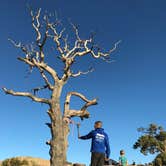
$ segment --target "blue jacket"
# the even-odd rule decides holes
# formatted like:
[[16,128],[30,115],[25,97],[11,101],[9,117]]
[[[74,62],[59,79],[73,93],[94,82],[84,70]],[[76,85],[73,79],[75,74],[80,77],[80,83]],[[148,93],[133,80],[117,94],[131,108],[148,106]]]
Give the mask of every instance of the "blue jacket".
[[80,139],[92,139],[91,150],[91,152],[105,153],[107,158],[109,158],[110,153],[110,149],[108,135],[105,133],[103,128],[95,128],[97,129],[93,130],[88,134],[84,136],[81,136]]

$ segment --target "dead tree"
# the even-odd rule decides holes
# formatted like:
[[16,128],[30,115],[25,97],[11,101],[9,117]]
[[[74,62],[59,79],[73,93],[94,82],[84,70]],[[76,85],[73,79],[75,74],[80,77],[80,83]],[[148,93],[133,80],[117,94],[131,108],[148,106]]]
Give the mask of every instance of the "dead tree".
[[[36,102],[47,104],[49,109],[48,108],[47,112],[50,118],[50,123],[46,123],[50,129],[52,138],[47,143],[50,147],[50,166],[66,166],[66,154],[68,143],[67,139],[69,131],[69,124],[72,117],[80,117],[81,119],[89,117],[89,113],[87,110],[88,107],[97,104],[97,99],[89,100],[83,95],[79,93],[75,92],[69,92],[66,97],[64,105],[64,109],[62,112],[60,105],[60,99],[63,87],[71,77],[77,77],[83,74],[87,74],[92,71],[91,69],[86,72],[79,71],[75,74],[72,70],[72,65],[76,62],[76,58],[89,55],[96,59],[102,58],[103,60],[107,61],[110,55],[116,48],[119,42],[115,43],[112,49],[107,52],[102,51],[95,45],[93,41],[93,36],[85,40],[81,39],[79,33],[78,29],[75,25],[71,24],[74,31],[75,37],[75,42],[72,47],[69,43],[69,39],[65,35],[65,29],[58,30],[60,23],[57,19],[51,22],[52,19],[46,13],[42,18],[41,9],[37,10],[39,11],[34,12],[30,10],[32,21],[32,26],[36,35],[35,38],[35,44],[30,47],[25,46],[21,43],[22,42],[18,43],[10,39],[10,40],[14,46],[21,50],[24,56],[18,57],[18,60],[24,63],[29,66],[31,72],[34,68],[38,69],[45,84],[44,86],[38,87],[33,89],[34,93],[31,93],[26,91],[20,92],[4,88],[3,89],[5,93],[15,96],[20,96],[27,97],[31,99]],[[64,65],[63,74],[60,76],[54,68],[50,65],[46,63],[46,56],[45,50],[46,44],[49,40],[55,44],[56,51],[55,52],[60,59]],[[82,99],[85,103],[80,110],[70,110],[70,100],[72,95],[76,96]],[[37,92],[43,89],[48,90],[51,94],[50,98],[40,98]]]

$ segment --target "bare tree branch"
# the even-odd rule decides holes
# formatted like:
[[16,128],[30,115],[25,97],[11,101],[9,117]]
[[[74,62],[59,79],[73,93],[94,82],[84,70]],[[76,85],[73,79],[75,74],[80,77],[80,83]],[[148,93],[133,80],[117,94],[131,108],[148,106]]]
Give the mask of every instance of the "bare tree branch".
[[40,61],[42,61],[43,63],[44,59],[45,55],[44,56],[43,49],[43,48],[45,44],[48,37],[48,33],[49,27],[48,19],[45,15],[44,19],[46,23],[46,27],[44,35],[42,42],[41,40],[42,36],[40,31],[40,27],[41,27],[39,19],[41,11],[41,8],[40,8],[35,16],[34,15],[32,9],[30,12],[32,19],[32,25],[35,30],[36,34],[36,43],[39,48],[39,51]]
[[[90,113],[86,110],[69,110],[68,115],[67,113],[64,117],[69,119],[73,117],[80,117],[82,121],[84,117],[85,118],[89,118],[90,117]],[[66,119],[65,118],[65,120],[66,120]]]
[[[82,74],[86,74],[89,72],[81,72],[81,71],[76,74],[73,74],[71,71],[71,67],[74,61],[76,56],[84,56],[88,54],[90,54],[95,58],[101,58],[106,61],[108,62],[107,57],[109,57],[112,52],[116,50],[117,46],[120,42],[121,41],[116,42],[114,45],[114,47],[107,52],[105,53],[104,53],[99,50],[96,54],[93,50],[93,48],[88,48],[88,43],[92,44],[92,39],[86,40],[82,40],[78,39],[81,41],[76,40],[75,42],[75,46],[69,51],[66,53],[65,57],[62,58],[63,62],[65,63],[64,74],[62,77],[62,80],[66,81],[66,80],[71,77],[70,76],[74,77],[78,76]],[[79,50],[83,50],[84,51],[79,51]],[[90,71],[91,73],[91,70]]]
[[[32,10],[30,12],[32,19],[32,25],[36,32],[37,36],[36,41],[38,45],[39,43],[41,38],[41,34],[39,30],[40,26],[39,18],[40,16],[41,8],[40,8],[37,13],[35,17]],[[36,25],[35,23],[36,20]]]
[[23,53],[25,53],[27,59],[30,59],[31,57],[31,55],[27,48],[23,45],[22,46],[21,42],[17,43],[11,39],[10,38],[8,39],[16,48],[20,48],[21,49]]
[[47,86],[50,90],[53,90],[54,86],[53,88],[53,84],[52,86],[44,72],[44,70],[40,69],[40,72]]
[[56,43],[57,49],[60,53],[63,58],[64,56],[64,52],[62,48],[61,49],[61,44],[60,40],[62,37],[62,35],[65,30],[64,28],[58,35],[58,33],[55,26],[54,25],[54,24],[49,23],[49,26],[53,33],[54,34],[53,37],[54,42]]
[[48,104],[50,104],[50,103],[49,99],[41,98],[35,96],[30,93],[26,92],[16,92],[12,90],[9,90],[5,88],[2,88],[5,93],[8,94],[15,96],[22,96],[30,98],[34,101],[37,102]]
[[68,39],[68,35],[65,36],[67,37],[62,37],[62,39],[64,43],[64,47],[63,50],[64,48],[64,53],[68,53],[69,51],[69,45],[67,41]]
[[[81,47],[82,51],[76,51],[74,55],[73,56],[73,57],[78,56],[83,56],[89,54],[89,53],[95,58],[105,57],[110,56],[111,53],[116,50],[116,49],[118,45],[121,41],[119,41],[115,43],[113,48],[112,48],[107,52],[103,53],[105,52],[97,51],[96,54],[93,50],[93,47],[94,45],[92,41],[93,41],[93,36],[91,36],[91,38],[86,40],[82,40],[79,35],[78,31],[78,27],[77,27],[73,24],[71,23],[72,26],[75,32],[76,37],[75,46],[74,45],[73,49],[70,50],[66,56],[67,57],[69,57],[74,51],[80,49]],[[91,46],[91,48],[88,47],[88,44],[92,45]]]
[[75,32],[76,38],[78,41],[81,41],[80,36],[79,38],[78,27],[77,26],[70,22],[70,23],[72,26]]
[[100,50],[95,53],[92,48],[90,48],[88,47],[88,43],[91,43],[92,42],[91,38],[90,40],[87,40],[83,41],[83,43],[85,50],[81,52],[76,53],[75,57],[76,56],[79,55],[77,56],[82,56],[86,55],[90,53],[94,58],[98,58],[110,56],[111,53],[116,50],[117,46],[121,41],[116,42],[114,45],[114,47],[107,52],[105,52],[105,53],[100,51]]
[[[81,119],[86,118],[88,118],[90,114],[89,113],[87,110],[88,107],[92,105],[96,105],[97,104],[97,100],[96,98],[92,100],[88,100],[85,96],[77,92],[69,92],[66,97],[65,103],[64,106],[64,116],[65,118],[69,118],[77,116],[81,118]],[[70,107],[70,100],[72,95],[76,96],[80,98],[85,102],[87,103],[79,110],[71,110]]]
[[115,43],[113,48],[109,50],[109,54],[110,54],[117,49],[117,47],[121,42],[121,40],[120,40]]
[[34,67],[40,68],[46,71],[51,75],[55,82],[59,82],[60,80],[58,77],[58,76],[55,70],[46,64],[47,63],[42,62],[38,62],[34,59],[31,60],[33,61],[27,60],[29,59],[19,57],[18,59],[21,61],[25,62],[25,63],[30,65]]
[[94,71],[93,67],[92,69],[91,67],[89,70],[85,72],[79,71],[80,72],[73,74],[72,72],[71,75],[73,77],[78,77],[78,76],[87,74]]
[[18,57],[17,59],[24,62],[25,63],[33,67],[35,67],[35,64],[30,60],[26,58]]
[[91,36],[91,38],[86,40],[82,40],[79,35],[78,30],[78,29],[75,25],[71,23],[72,26],[75,32],[76,38],[75,43],[73,47],[74,48],[69,49],[69,47],[67,43],[67,40],[65,40],[65,47],[68,50],[63,52],[63,56],[61,58],[65,65],[64,69],[64,73],[62,77],[63,82],[64,81],[67,81],[71,76],[74,77],[80,76],[82,74],[86,74],[90,72],[83,72],[79,71],[78,73],[74,74],[71,71],[71,67],[77,56],[84,56],[89,54],[93,56],[92,57],[97,59],[100,58],[107,62],[112,62],[108,59],[110,59],[110,54],[114,51],[116,50],[118,45],[121,41],[119,41],[115,43],[113,48],[112,48],[107,52],[105,52],[101,51],[97,46],[97,50],[94,50],[95,46],[96,47],[93,42],[93,36]]

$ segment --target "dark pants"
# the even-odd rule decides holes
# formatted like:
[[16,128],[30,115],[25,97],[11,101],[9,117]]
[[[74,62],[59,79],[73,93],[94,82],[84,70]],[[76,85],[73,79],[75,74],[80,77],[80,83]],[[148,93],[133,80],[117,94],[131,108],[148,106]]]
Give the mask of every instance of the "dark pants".
[[104,166],[105,154],[96,152],[92,152],[91,157],[91,165],[89,166]]

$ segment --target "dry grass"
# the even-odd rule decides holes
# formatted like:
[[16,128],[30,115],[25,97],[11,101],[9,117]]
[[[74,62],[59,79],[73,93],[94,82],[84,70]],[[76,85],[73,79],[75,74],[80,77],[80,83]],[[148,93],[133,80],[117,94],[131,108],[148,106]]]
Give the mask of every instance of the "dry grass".
[[[35,166],[33,165],[38,166],[50,166],[49,160],[41,159],[41,158],[27,157],[14,157],[20,160],[27,160],[29,164],[28,166]],[[0,164],[1,166],[1,161]]]
[[26,160],[30,163],[32,164],[29,166],[33,166],[33,162],[34,163],[38,166],[50,166],[49,160],[42,159],[40,158],[26,157],[18,157],[18,159],[22,160]]
[[[21,161],[25,160],[28,161],[28,166],[50,166],[50,161],[45,159],[40,158],[30,157],[26,156],[28,157],[24,157],[20,156],[22,157],[12,157]],[[67,166],[72,166],[73,164],[72,163],[68,163]],[[83,165],[79,164],[79,166],[85,166],[83,163]],[[0,165],[1,166],[1,163],[4,161],[0,161]],[[11,157],[10,159],[12,159]]]
[[50,166],[49,160],[47,160],[39,158],[25,157],[27,158],[23,158],[29,161],[31,161],[32,164],[34,162],[40,166]]

